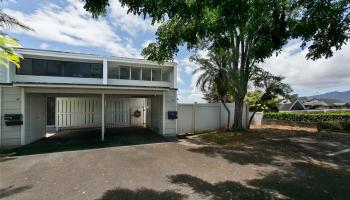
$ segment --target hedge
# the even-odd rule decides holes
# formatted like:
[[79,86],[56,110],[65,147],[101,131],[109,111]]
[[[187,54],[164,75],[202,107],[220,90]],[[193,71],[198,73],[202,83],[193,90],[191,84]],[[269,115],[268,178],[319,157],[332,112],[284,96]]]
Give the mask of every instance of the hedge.
[[306,122],[313,122],[315,123],[319,122],[334,121],[350,121],[350,112],[342,112],[322,113],[298,113],[292,112],[294,113],[288,112],[271,113],[273,112],[269,113],[264,113],[263,119],[268,120],[281,120],[285,121]]
[[343,131],[350,132],[350,121],[333,121],[331,122],[319,122],[317,125],[317,129],[320,130],[328,130]]

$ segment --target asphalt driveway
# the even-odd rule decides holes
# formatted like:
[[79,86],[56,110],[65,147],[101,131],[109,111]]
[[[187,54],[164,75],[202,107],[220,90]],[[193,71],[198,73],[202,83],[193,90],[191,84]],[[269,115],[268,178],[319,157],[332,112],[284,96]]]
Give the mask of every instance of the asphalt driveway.
[[[131,142],[127,142],[127,138],[122,135],[108,137],[115,138],[103,144],[98,145],[93,142],[81,149],[72,139],[60,140],[55,148],[48,148],[49,144],[54,144],[53,140],[37,142],[34,149],[27,147],[18,152],[14,155],[1,158],[0,167],[0,199],[101,199],[105,200],[116,199],[128,200],[181,199],[350,199],[350,177],[349,136],[339,137],[328,136],[314,137],[312,133],[289,133],[285,135],[280,133],[276,136],[258,138],[253,145],[239,144],[232,146],[223,146],[204,143],[195,138],[176,140],[162,139],[155,135],[147,135],[140,132],[130,137],[138,140]],[[41,144],[45,146],[42,151],[36,150]],[[76,148],[69,148],[70,144]]]

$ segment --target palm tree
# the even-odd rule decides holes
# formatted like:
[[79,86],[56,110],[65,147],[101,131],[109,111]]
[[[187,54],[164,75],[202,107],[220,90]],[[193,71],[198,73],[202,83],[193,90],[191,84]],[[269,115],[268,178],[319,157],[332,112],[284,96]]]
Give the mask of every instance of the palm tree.
[[[6,61],[13,63],[16,67],[20,67],[19,66],[21,55],[15,52],[14,48],[16,48],[21,47],[21,46],[18,40],[10,36],[2,31],[0,31],[0,65],[2,65],[6,67],[8,67],[8,63]],[[32,31],[33,29],[19,22],[19,21],[3,12],[0,9],[0,27],[3,31],[6,28],[12,28],[16,27],[24,30],[28,30]]]
[[248,128],[249,130],[251,122],[254,117],[255,113],[260,109],[264,107],[269,106],[269,102],[279,97],[280,96],[285,97],[289,95],[292,91],[291,87],[287,84],[282,82],[284,79],[284,77],[274,75],[267,71],[260,69],[259,69],[257,73],[252,77],[252,81],[255,88],[260,89],[262,92],[260,99],[257,101],[256,106],[253,113],[249,119]]
[[228,90],[229,84],[228,75],[227,71],[229,70],[230,62],[230,58],[227,53],[224,49],[220,49],[215,51],[209,51],[208,58],[204,58],[197,56],[192,57],[191,60],[196,62],[200,66],[192,73],[201,73],[196,83],[196,85],[202,92],[206,93],[210,93],[220,99],[228,114],[227,129],[231,128],[230,127],[230,120],[231,114],[229,109],[226,104],[228,101]]

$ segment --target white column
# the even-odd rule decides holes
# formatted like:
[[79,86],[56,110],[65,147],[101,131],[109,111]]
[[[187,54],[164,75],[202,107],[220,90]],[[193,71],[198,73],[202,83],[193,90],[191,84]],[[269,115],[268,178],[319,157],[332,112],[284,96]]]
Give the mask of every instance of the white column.
[[25,88],[21,88],[21,112],[23,116],[22,117],[23,125],[21,127],[21,145],[24,145],[25,143],[25,125],[26,121],[25,116]]
[[174,78],[173,83],[173,87],[176,88],[177,88],[177,65],[175,62],[174,67],[174,77],[173,75]]
[[101,134],[102,134],[101,136],[101,140],[104,141],[105,129],[105,95],[106,94],[102,93],[102,103],[101,101],[102,107],[102,127]]
[[104,58],[103,61],[103,84],[105,84],[105,86],[108,82],[108,65],[107,58]]
[[2,88],[0,85],[0,148],[2,145]]

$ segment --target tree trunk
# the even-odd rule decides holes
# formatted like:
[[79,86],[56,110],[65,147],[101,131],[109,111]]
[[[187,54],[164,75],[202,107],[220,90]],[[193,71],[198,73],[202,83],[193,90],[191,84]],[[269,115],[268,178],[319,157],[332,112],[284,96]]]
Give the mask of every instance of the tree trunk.
[[232,127],[233,130],[243,130],[242,121],[243,108],[244,102],[244,98],[236,98],[235,104],[234,117],[234,123]]
[[231,129],[230,128],[230,121],[231,113],[224,100],[222,99],[221,98],[222,103],[228,114],[227,126],[227,130]]
[[254,117],[257,111],[254,111],[252,115],[249,120],[249,122],[247,128],[249,131],[250,127],[252,120]]

